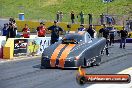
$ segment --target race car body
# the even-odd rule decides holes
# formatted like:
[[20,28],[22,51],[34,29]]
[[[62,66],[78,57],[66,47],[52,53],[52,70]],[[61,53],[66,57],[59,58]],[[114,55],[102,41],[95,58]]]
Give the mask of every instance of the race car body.
[[59,41],[45,49],[42,55],[41,60],[41,68],[57,67],[62,68],[73,68],[81,66],[89,66],[93,64],[99,64],[101,61],[101,53],[104,49],[106,44],[106,39],[104,38],[91,38],[91,36],[86,32],[80,32],[76,33],[67,34]]

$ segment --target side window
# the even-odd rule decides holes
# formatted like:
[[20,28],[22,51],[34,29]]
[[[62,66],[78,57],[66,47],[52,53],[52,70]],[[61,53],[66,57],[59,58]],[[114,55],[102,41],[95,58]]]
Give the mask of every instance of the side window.
[[91,40],[91,38],[90,34],[87,34],[87,35]]
[[90,34],[87,33],[85,36],[85,41],[87,42],[91,42],[92,40],[92,39],[90,35]]

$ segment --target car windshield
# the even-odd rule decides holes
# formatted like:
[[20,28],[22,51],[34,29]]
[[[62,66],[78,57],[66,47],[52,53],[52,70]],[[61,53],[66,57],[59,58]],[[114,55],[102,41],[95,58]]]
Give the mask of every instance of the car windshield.
[[74,34],[70,34],[66,35],[64,38],[63,36],[62,43],[71,43],[76,44],[80,42],[84,41],[84,37],[82,35]]

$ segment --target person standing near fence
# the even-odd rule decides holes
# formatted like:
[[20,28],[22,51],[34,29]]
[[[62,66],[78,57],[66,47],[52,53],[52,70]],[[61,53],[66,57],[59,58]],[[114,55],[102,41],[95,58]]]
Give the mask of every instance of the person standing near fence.
[[81,11],[79,15],[80,15],[80,20],[81,24],[84,24],[84,13]]
[[27,24],[25,24],[25,26],[22,30],[24,39],[25,38],[29,38],[30,36],[30,30]]
[[61,10],[59,15],[60,23],[61,21],[62,23],[63,13]]
[[92,14],[88,14],[88,24],[91,25],[93,20]]
[[37,33],[38,37],[45,37],[47,28],[46,28],[44,23],[42,22],[41,21],[40,26],[38,26],[36,30],[37,30]]
[[53,43],[58,42],[59,38],[59,33],[60,31],[63,32],[63,29],[57,25],[57,21],[54,21],[54,25],[49,27],[48,30],[51,31],[51,44],[55,44]]
[[56,21],[59,22],[60,13],[59,10],[56,14]]
[[75,14],[73,10],[71,12],[71,22],[74,23],[75,23]]
[[[127,35],[128,37],[128,32],[126,31],[124,27],[123,28],[119,33],[120,33],[120,39],[121,37],[120,42],[120,48],[123,48],[125,49],[126,41]],[[122,43],[124,43],[123,46],[124,47],[122,47]]]

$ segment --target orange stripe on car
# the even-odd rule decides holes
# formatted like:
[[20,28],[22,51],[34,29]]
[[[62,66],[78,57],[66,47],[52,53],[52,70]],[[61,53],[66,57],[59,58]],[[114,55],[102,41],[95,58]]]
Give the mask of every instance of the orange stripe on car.
[[62,53],[59,59],[59,67],[60,67],[64,68],[65,60],[70,52],[71,48],[72,50],[73,48],[76,44],[69,44]]
[[66,44],[62,44],[58,45],[58,46],[54,51],[51,57],[50,62],[51,67],[55,67],[55,63],[58,55],[60,51]]

